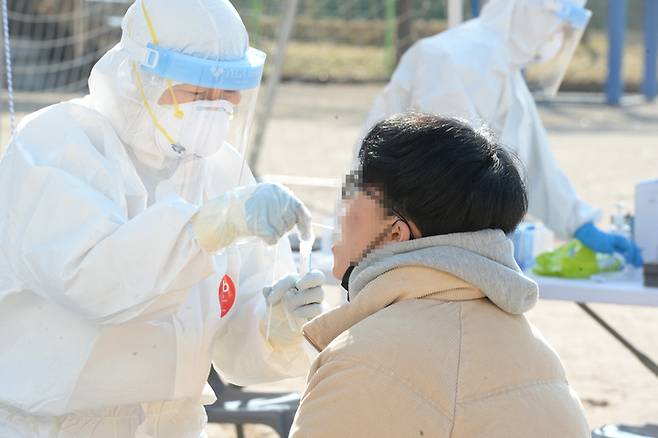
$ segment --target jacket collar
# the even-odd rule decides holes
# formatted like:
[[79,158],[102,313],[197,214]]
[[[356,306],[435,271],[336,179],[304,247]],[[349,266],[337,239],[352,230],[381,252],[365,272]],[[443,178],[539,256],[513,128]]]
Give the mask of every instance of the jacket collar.
[[450,274],[427,267],[413,266],[406,266],[391,270],[377,277],[367,284],[353,300],[338,307],[314,319],[304,326],[303,333],[307,340],[320,352],[327,347],[336,337],[356,324],[377,312],[397,302],[413,299],[430,299],[442,301],[462,301],[480,299],[486,297],[481,291],[462,280]]

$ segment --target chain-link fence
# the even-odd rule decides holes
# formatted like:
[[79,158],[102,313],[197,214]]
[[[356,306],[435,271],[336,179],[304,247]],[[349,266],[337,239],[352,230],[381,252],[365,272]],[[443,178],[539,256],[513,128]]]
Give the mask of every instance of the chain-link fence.
[[[295,29],[287,53],[283,78],[318,82],[337,81],[351,82],[368,81],[386,81],[400,54],[419,38],[437,33],[446,28],[446,1],[416,0],[299,0]],[[88,75],[95,61],[120,38],[120,18],[132,1],[128,0],[8,0],[15,89],[19,92],[84,92]],[[575,57],[566,79],[566,88],[600,90],[605,79],[607,52],[606,24],[608,0],[589,0],[588,5],[594,12],[592,22]],[[281,0],[234,0],[235,5],[241,13],[250,32],[253,44],[268,51],[273,59],[283,9],[288,2]],[[642,17],[642,1],[629,2],[629,27],[625,60],[625,78],[632,89],[641,81],[643,50],[641,35]],[[471,17],[469,2],[465,2],[464,18]]]
[[120,17],[128,6],[125,1],[113,0],[9,0],[9,23],[11,39],[14,85],[17,92],[37,92],[41,91],[64,92],[79,92],[85,89],[90,69],[103,53],[116,43],[119,37]]
[[[399,56],[414,42],[420,38],[438,33],[446,28],[447,2],[426,0],[300,0],[293,37],[288,51],[284,73],[284,79],[325,82],[337,82],[383,81],[388,78]],[[285,3],[278,0],[236,0],[235,4],[244,16],[255,44],[261,44],[266,50],[271,48],[279,25],[278,5]],[[465,16],[470,17],[470,10],[465,10]]]

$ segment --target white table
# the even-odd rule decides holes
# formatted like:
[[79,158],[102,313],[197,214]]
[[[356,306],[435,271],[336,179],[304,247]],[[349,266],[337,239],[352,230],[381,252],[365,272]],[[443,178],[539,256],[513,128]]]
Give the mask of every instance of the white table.
[[550,277],[541,277],[530,273],[526,274],[538,282],[540,299],[572,301],[577,303],[582,309],[625,347],[649,370],[658,378],[658,365],[648,356],[638,349],[628,340],[611,326],[599,315],[585,303],[600,303],[624,305],[632,305],[658,307],[658,288],[643,287],[643,275],[641,269],[630,273],[608,274],[603,275],[605,281],[589,280],[574,280]]
[[643,287],[642,271],[638,270],[631,274],[616,278],[612,276],[603,281],[585,280],[577,280],[538,276],[531,273],[526,274],[538,282],[539,287],[540,299],[559,300],[587,303],[601,303],[625,305],[632,305],[658,307],[658,288]]

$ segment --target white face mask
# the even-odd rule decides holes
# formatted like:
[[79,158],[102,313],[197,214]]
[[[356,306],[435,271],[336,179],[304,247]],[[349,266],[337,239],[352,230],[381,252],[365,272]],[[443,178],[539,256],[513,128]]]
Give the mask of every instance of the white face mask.
[[154,136],[156,144],[165,155],[170,158],[193,157],[205,158],[217,152],[228,138],[230,123],[233,113],[233,105],[225,100],[217,101],[197,101],[178,105],[184,114],[183,118],[177,118],[172,107],[168,106],[155,106],[154,111],[157,119],[162,126],[177,143],[173,146],[161,131],[154,126]]
[[560,32],[555,35],[548,41],[541,46],[540,46],[533,62],[536,63],[541,63],[550,61],[558,55],[564,43],[564,32]]

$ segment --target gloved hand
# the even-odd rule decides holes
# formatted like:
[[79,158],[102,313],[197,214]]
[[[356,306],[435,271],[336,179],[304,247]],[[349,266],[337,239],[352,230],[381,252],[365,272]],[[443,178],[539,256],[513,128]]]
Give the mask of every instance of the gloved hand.
[[633,242],[622,236],[600,230],[591,221],[579,227],[574,236],[586,246],[596,252],[609,254],[616,252],[622,254],[628,263],[638,267],[643,265],[643,263],[639,247]]
[[192,220],[194,230],[198,240],[203,248],[209,252],[215,252],[229,245],[238,238],[255,236],[263,239],[266,243],[273,245],[296,224],[303,238],[309,238],[311,234],[311,215],[303,204],[291,191],[280,185],[269,183],[261,183],[253,185],[237,187],[218,198],[206,202]]
[[271,306],[271,316],[268,311],[261,323],[261,331],[266,337],[269,333],[270,343],[290,344],[301,340],[301,331],[304,324],[322,313],[322,303],[325,294],[322,288],[325,278],[323,273],[317,270],[313,270],[301,277],[297,274],[292,274],[285,277],[272,286],[264,288],[263,293],[268,306]]

